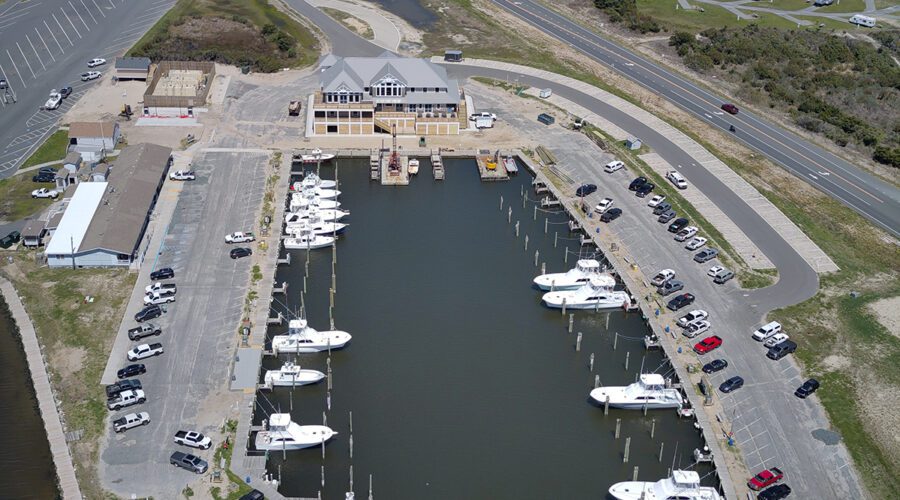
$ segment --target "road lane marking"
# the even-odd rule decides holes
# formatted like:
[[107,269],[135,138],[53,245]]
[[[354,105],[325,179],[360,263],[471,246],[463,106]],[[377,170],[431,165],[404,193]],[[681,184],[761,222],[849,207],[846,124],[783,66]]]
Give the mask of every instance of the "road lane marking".
[[46,71],[46,67],[44,64],[42,59],[35,48],[28,35],[29,34],[25,34],[26,39],[34,52],[36,56],[36,57],[41,64],[43,69]]
[[35,29],[34,27],[36,33],[39,37],[44,45],[46,50],[47,50],[49,55],[50,55],[54,62],[56,61],[55,58],[49,48],[42,36],[38,30],[36,26]]
[[62,53],[65,54],[65,52],[52,30],[50,29],[49,25],[45,19],[44,22],[45,26],[48,30],[48,31],[53,38],[56,42]]
[[16,42],[17,47],[19,48],[20,52],[28,67],[32,74],[33,78],[37,79],[32,68],[31,67],[29,62],[27,58],[25,57],[24,52],[18,42]]
[[75,26],[71,19],[63,9],[61,7],[61,11],[67,19],[72,27],[73,30],[79,38],[79,39],[83,38],[79,31]]
[[84,2],[84,0],[80,0],[85,10],[91,17],[95,24],[98,24],[96,19],[88,8]]
[[71,6],[74,12],[79,18],[89,33],[91,31],[87,24],[86,23],[83,18],[74,6],[71,1],[66,2]]
[[97,4],[96,1],[92,0],[91,0],[92,2],[104,18],[106,17],[105,13],[102,10]]

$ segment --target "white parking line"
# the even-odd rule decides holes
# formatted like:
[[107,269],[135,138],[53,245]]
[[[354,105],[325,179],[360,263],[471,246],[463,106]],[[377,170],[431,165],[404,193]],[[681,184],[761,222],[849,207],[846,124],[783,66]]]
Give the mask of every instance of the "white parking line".
[[35,27],[35,31],[41,40],[49,54],[55,63],[55,58],[39,31],[38,32],[37,27]]
[[[73,31],[78,35],[79,39],[83,38],[79,31],[78,30],[75,26],[71,19],[65,12],[65,11],[61,9],[61,11],[67,19],[72,27]],[[54,17],[55,19],[55,15],[54,13]]]
[[104,18],[106,17],[102,10],[97,4],[94,0],[91,0],[95,6]]
[[18,42],[16,42],[16,44],[19,49],[22,56],[30,70],[34,79],[36,77],[32,68],[31,67],[29,62],[27,58],[25,57],[24,52]]
[[74,6],[71,1],[66,2],[70,5],[75,13],[79,18],[87,30],[90,31],[90,29],[86,23],[83,18]]
[[49,25],[45,19],[44,22],[45,26],[48,30],[48,31],[56,42],[59,48],[64,55],[66,53],[65,52],[52,30],[50,29]]
[[117,41],[132,37],[134,36],[135,32],[140,32],[155,23],[149,22],[138,27],[130,29],[125,30],[119,33],[121,36],[113,39],[114,42]]
[[37,59],[38,59],[41,64],[43,69],[46,71],[46,67],[30,39],[28,35],[26,33],[26,38],[28,42],[35,54]]
[[84,0],[80,0],[85,10],[91,17],[95,24],[98,24],[96,19],[86,5],[85,3],[84,5]]

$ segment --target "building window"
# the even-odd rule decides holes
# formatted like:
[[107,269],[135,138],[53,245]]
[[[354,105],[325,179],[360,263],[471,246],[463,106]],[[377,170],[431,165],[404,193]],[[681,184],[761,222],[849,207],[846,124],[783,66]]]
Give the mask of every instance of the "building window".
[[337,118],[337,111],[327,111],[327,118]]
[[325,118],[326,114],[326,112],[325,111],[317,110],[314,115],[317,118]]
[[360,118],[360,112],[358,111],[351,111],[350,114],[350,118]]
[[362,111],[362,118],[372,118],[373,116],[373,112],[371,111]]
[[342,104],[346,104],[348,101],[348,96],[345,94],[340,94],[339,97],[339,102]]
[[338,113],[339,117],[340,118],[349,118],[349,112],[347,111],[341,111]]
[[328,125],[327,128],[327,133],[337,133],[338,131],[338,126],[336,125]]

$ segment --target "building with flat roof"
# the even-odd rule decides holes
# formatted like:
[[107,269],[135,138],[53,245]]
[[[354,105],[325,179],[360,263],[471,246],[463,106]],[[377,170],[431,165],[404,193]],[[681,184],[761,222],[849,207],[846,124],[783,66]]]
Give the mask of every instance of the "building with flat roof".
[[370,135],[380,133],[412,134],[421,135],[455,135],[468,124],[463,91],[456,80],[449,79],[445,69],[425,59],[400,57],[388,51],[377,57],[346,57],[326,56],[320,63],[320,89],[310,98],[311,130],[314,135]]
[[171,148],[143,143],[125,148],[109,169],[107,182],[83,182],[79,183],[46,249],[47,262],[50,267],[105,267],[128,266],[142,258],[146,251],[141,245],[152,212],[169,168]]
[[117,57],[115,63],[115,76],[117,80],[147,80],[150,72],[151,60],[146,57]]

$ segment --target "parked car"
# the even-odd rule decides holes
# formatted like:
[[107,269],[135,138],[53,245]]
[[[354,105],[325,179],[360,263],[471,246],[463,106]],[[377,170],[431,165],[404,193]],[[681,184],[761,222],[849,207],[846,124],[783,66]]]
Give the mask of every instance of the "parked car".
[[66,98],[73,93],[73,88],[70,86],[64,86],[59,89],[59,92],[62,98]]
[[688,242],[685,246],[685,248],[691,251],[695,250],[703,246],[708,242],[707,238],[700,236],[696,236]]
[[252,249],[244,247],[238,247],[240,248],[235,248],[230,251],[230,257],[233,259],[237,259],[242,257],[246,257],[252,255]]
[[175,297],[174,292],[169,291],[169,292],[164,291],[162,292],[153,292],[145,296],[143,300],[144,304],[151,305],[159,305],[168,303],[175,302],[176,298]]
[[158,305],[152,304],[146,306],[137,313],[135,315],[135,320],[139,323],[162,316],[162,309]]
[[776,483],[782,479],[784,475],[780,468],[776,467],[773,467],[762,471],[750,479],[747,484],[749,488],[755,491],[758,491]]
[[801,385],[795,392],[795,396],[804,399],[816,391],[820,387],[820,383],[815,379],[809,379]]
[[143,390],[138,389],[136,390],[128,390],[120,392],[115,396],[108,399],[107,404],[108,409],[115,411],[130,406],[144,403],[147,399]]
[[53,173],[48,173],[40,172],[32,177],[32,181],[38,183],[46,183],[55,182],[56,176],[55,172]]
[[672,209],[672,207],[670,203],[666,201],[663,201],[656,206],[653,210],[653,214],[658,216]]
[[684,283],[678,280],[672,279],[667,281],[661,285],[657,288],[657,292],[663,296],[666,296],[681,290],[684,288]]
[[640,186],[635,190],[636,196],[642,198],[647,196],[655,188],[654,184],[648,182]]
[[697,320],[687,325],[682,334],[689,338],[693,338],[708,331],[711,326],[710,322],[706,320]]
[[[666,197],[663,195],[654,195],[647,204],[649,207],[654,208],[658,207],[661,204],[665,201]],[[669,205],[669,208],[671,208],[671,205]]]
[[685,293],[674,298],[670,300],[667,304],[667,308],[673,311],[677,311],[684,307],[689,305],[694,302],[695,298],[693,294],[689,293]]
[[42,107],[42,109],[47,110],[54,110],[59,108],[62,103],[63,96],[55,89],[53,89],[50,93],[48,98]]
[[195,172],[190,170],[185,171],[177,170],[169,174],[169,178],[172,180],[186,181],[189,180],[195,180],[196,178]]
[[59,195],[58,191],[45,188],[40,188],[31,192],[31,198],[49,198],[56,199]]
[[147,294],[157,292],[168,292],[173,294],[177,293],[177,285],[173,283],[168,283],[156,282],[152,284],[145,287],[145,293]]
[[255,489],[250,492],[242,496],[239,500],[265,500],[264,494],[258,490]]
[[551,125],[555,122],[555,118],[554,117],[550,115],[545,113],[542,113],[538,115],[537,120],[542,123],[546,125]]
[[739,110],[738,107],[733,104],[729,103],[725,103],[721,105],[721,109],[722,109],[730,114],[734,115],[738,114]]
[[755,340],[759,341],[763,341],[778,333],[782,331],[782,326],[778,321],[773,321],[760,327],[760,328],[753,332],[752,337]]
[[162,268],[155,271],[150,274],[150,280],[155,281],[165,279],[169,279],[174,278],[175,274],[173,269],[166,267],[168,268]]
[[17,231],[12,231],[9,233],[0,240],[0,248],[6,249],[11,247],[20,241],[21,237],[20,233]]
[[469,121],[475,121],[480,118],[486,118],[496,120],[497,118],[496,114],[490,112],[486,112],[476,112],[469,115]]
[[575,190],[575,197],[582,197],[587,196],[593,193],[597,190],[597,186],[593,184],[584,184]]
[[[778,360],[796,351],[797,347],[796,343],[790,340],[785,340],[771,347],[766,354],[769,359]],[[775,335],[781,335],[780,333]]]
[[612,173],[621,169],[624,168],[624,163],[618,160],[614,160],[605,165],[604,171],[608,173]]
[[121,392],[128,390],[133,390],[142,389],[142,383],[137,379],[127,379],[125,380],[120,380],[113,384],[107,385],[105,389],[107,398],[112,398]]
[[120,433],[132,428],[149,424],[150,422],[150,418],[149,413],[145,412],[139,413],[131,413],[113,421],[113,428],[116,433]]
[[613,203],[613,199],[606,197],[608,198],[604,198],[595,206],[594,211],[601,214],[612,207]]
[[722,345],[723,341],[719,336],[713,335],[702,340],[693,346],[693,350],[698,354],[702,355],[712,351],[716,349]]
[[174,439],[174,443],[200,449],[209,449],[212,444],[211,438],[205,436],[201,433],[194,431],[189,431],[181,430],[176,432]]
[[102,73],[98,71],[90,71],[81,74],[80,77],[82,81],[88,81],[98,79],[101,75],[102,77]]
[[663,269],[656,274],[650,281],[651,285],[658,287],[662,285],[666,282],[670,280],[675,277],[675,272],[671,269]]
[[698,228],[694,226],[687,226],[679,231],[674,237],[675,241],[683,242],[692,237],[698,232]]
[[704,373],[711,374],[722,370],[727,368],[728,364],[725,359],[716,359],[712,361],[703,365],[702,370]]
[[92,68],[106,64],[106,60],[103,58],[95,58],[93,59],[92,59],[87,62],[87,67]]
[[127,352],[127,359],[130,361],[140,360],[159,355],[163,353],[163,349],[162,344],[158,343],[152,344],[142,344],[135,347]]
[[38,171],[39,174],[50,174],[54,175],[57,173],[57,169],[54,168],[49,166],[45,166],[47,167],[41,167]]
[[688,187],[688,183],[682,174],[678,172],[673,170],[666,173],[666,178],[679,189],[685,189]]
[[715,277],[720,271],[726,269],[722,266],[721,266],[715,265],[717,266],[713,266],[708,269],[707,274],[710,277]]
[[612,221],[620,217],[623,212],[620,208],[611,208],[600,215],[600,220],[607,223]]
[[744,383],[744,379],[739,376],[733,376],[725,381],[719,386],[719,390],[724,393],[729,393],[734,391],[742,387]]
[[659,215],[657,221],[660,223],[666,223],[670,221],[676,217],[676,211],[670,209]]
[[788,340],[789,340],[789,335],[783,332],[780,332],[773,335],[767,339],[763,343],[764,347],[771,348]]
[[717,249],[713,248],[706,248],[697,253],[693,258],[694,261],[700,263],[704,263],[709,261],[717,257],[719,253]]
[[251,232],[235,232],[225,236],[225,242],[230,244],[233,243],[243,243],[255,241],[255,235]]
[[194,455],[175,451],[170,457],[170,464],[200,474],[204,474],[208,468],[208,463],[205,461]]
[[640,186],[647,183],[648,181],[645,177],[641,176],[640,176],[631,181],[631,182],[628,187],[628,189],[632,191],[636,191]]
[[724,268],[717,273],[713,278],[713,282],[717,284],[723,284],[728,281],[734,278],[735,274],[733,271]]
[[706,310],[693,310],[688,313],[677,320],[676,323],[679,326],[683,328],[696,321],[701,320],[705,320],[709,316]]
[[131,364],[117,371],[117,378],[122,379],[146,373],[146,368],[144,364]]
[[780,500],[785,498],[791,494],[791,488],[785,484],[778,484],[763,491],[757,495],[757,500]]
[[689,220],[683,217],[675,220],[668,226],[668,232],[672,233],[676,233],[687,226],[689,224]]
[[151,336],[157,336],[161,334],[161,329],[156,324],[150,323],[146,323],[133,328],[129,329],[127,333],[130,340],[135,341]]

